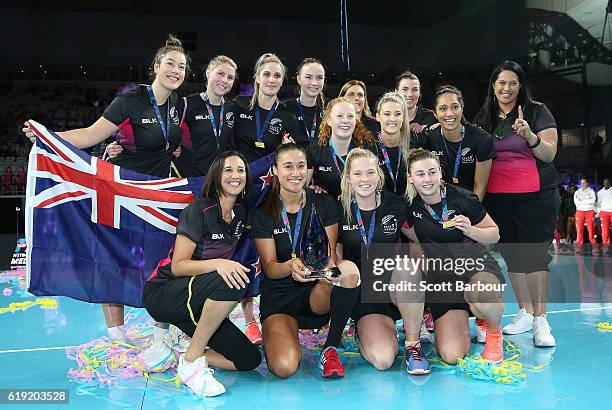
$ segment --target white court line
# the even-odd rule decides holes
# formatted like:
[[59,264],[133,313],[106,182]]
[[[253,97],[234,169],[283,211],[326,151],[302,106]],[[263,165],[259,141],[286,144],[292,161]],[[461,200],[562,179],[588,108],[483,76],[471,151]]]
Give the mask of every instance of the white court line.
[[[56,347],[36,348],[24,349],[4,350],[0,350],[0,354],[5,353],[32,352],[35,351],[42,351],[59,350],[69,348],[78,347],[76,346],[64,346],[62,347]],[[603,310],[608,309],[612,309],[612,305],[607,307],[601,307],[585,308],[562,310],[552,311],[548,311],[547,314],[563,313],[584,311]],[[507,314],[502,317],[511,317],[516,316],[516,314]],[[470,318],[471,321],[475,318]]]

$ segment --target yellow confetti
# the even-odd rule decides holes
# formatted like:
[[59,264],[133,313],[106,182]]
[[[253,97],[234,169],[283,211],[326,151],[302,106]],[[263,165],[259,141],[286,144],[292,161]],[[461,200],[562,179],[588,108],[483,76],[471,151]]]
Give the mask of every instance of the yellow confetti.
[[57,302],[55,299],[43,298],[38,298],[34,301],[14,302],[7,307],[0,308],[0,314],[9,313],[7,312],[14,313],[17,311],[24,311],[29,309],[35,306],[39,306],[43,309],[57,309]]
[[612,324],[611,324],[607,322],[599,322],[597,325],[598,329],[604,330],[608,330],[612,331]]

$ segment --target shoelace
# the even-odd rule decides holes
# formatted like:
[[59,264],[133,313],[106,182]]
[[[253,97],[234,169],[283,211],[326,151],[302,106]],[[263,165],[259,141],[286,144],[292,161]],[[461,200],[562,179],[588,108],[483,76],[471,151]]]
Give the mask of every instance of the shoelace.
[[417,345],[413,345],[405,347],[407,351],[414,359],[415,360],[420,361],[421,359],[421,353],[420,344],[417,348]]

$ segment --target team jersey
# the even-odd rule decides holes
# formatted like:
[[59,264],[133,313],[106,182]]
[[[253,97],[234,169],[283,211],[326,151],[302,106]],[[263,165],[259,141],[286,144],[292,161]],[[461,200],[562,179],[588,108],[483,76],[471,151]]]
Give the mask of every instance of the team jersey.
[[[289,237],[295,228],[298,213],[287,213],[290,227],[292,232],[288,233],[281,217],[275,218],[264,209],[260,207],[253,212],[252,236],[254,239],[273,238],[275,244],[277,259],[278,263],[282,263],[292,259],[292,243]],[[323,194],[316,194],[312,189],[306,189],[306,201],[303,210],[299,238],[303,235],[311,213],[313,203],[322,226],[327,227],[336,224],[340,220],[339,211],[336,203],[330,196]],[[303,286],[310,286],[311,283],[303,283],[295,282],[291,276],[280,279],[275,279],[265,278],[262,287],[262,292],[265,290],[290,290],[291,288]],[[300,241],[297,242],[295,251],[298,256],[300,253]]]
[[[221,105],[210,105],[210,113],[202,92],[183,98],[183,104],[185,108],[184,118],[181,123],[182,137],[182,154],[174,161],[182,177],[197,176],[202,176],[206,175],[214,158],[220,153],[229,149],[234,127],[237,109],[237,104],[232,101],[226,101]],[[223,118],[219,117],[223,110]],[[213,117],[211,121],[211,112]]]
[[180,120],[182,113],[177,95],[172,91],[166,104],[158,106],[162,121],[166,123],[169,108],[170,125],[168,139],[165,139],[155,111],[152,105],[146,85],[139,85],[136,89],[125,93],[116,97],[103,113],[103,117],[120,128],[115,135],[124,150],[111,161],[115,164],[140,173],[162,177],[168,177],[170,173],[170,165],[173,158],[173,151],[180,145],[181,137]]
[[[256,114],[257,108],[251,109],[247,107],[238,106],[239,108],[236,112],[237,116],[235,123],[233,143],[233,147],[238,151],[244,154],[248,162],[254,161],[274,152],[277,147],[282,144],[282,138],[288,134],[292,137],[299,134],[297,119],[284,103],[274,103],[278,105],[272,115],[267,117],[271,110],[259,109],[260,126],[263,133],[259,140],[257,134]],[[270,121],[266,124],[267,118]]]
[[377,137],[376,142],[371,145],[371,150],[377,155],[380,168],[382,169],[385,176],[385,180],[384,189],[398,195],[402,195],[406,192],[407,179],[406,160],[403,156],[401,147],[384,147]]
[[[495,158],[495,151],[492,137],[486,132],[475,126],[469,124],[465,126],[465,133],[462,140],[458,142],[449,142],[443,135],[441,126],[436,129],[417,134],[414,143],[413,148],[420,147],[431,151],[439,158],[443,174],[444,181],[450,184],[457,185],[469,190],[473,190],[476,166],[476,162],[483,162]],[[457,175],[454,174],[459,147],[461,148]]]
[[[400,243],[401,229],[407,217],[408,209],[408,205],[406,199],[402,196],[398,196],[386,191],[382,191],[380,195],[380,203],[376,209],[367,211],[359,210],[363,221],[362,225],[367,240],[372,220],[372,216],[375,215],[374,228],[371,243],[379,244],[386,243]],[[351,220],[349,223],[347,217],[343,211],[339,226],[338,243],[342,243],[343,255],[343,259],[353,261],[357,266],[361,266],[362,245],[365,245],[355,209],[356,203],[353,203],[351,207]]]
[[[207,198],[198,198],[181,212],[176,231],[178,235],[185,236],[197,245],[190,260],[230,259],[233,255],[239,240],[249,222],[247,209],[241,204],[235,204],[232,210],[232,220],[228,224],[221,215],[221,208],[217,201]],[[149,280],[153,283],[162,283],[174,278],[171,268],[172,250],[170,255],[158,265],[156,274]]]
[[318,98],[316,106],[310,107],[303,106],[299,102],[299,98],[292,98],[285,101],[283,101],[289,111],[295,115],[298,125],[296,130],[296,134],[292,136],[295,142],[303,148],[306,148],[312,140],[316,140],[319,132],[319,129],[324,110],[319,105]]
[[423,130],[427,130],[430,127],[438,122],[432,111],[423,107],[419,105],[416,112],[415,117],[410,123],[415,123],[419,124],[423,126]]
[[380,124],[376,119],[368,117],[362,114],[361,121],[365,126],[374,136],[381,131]]

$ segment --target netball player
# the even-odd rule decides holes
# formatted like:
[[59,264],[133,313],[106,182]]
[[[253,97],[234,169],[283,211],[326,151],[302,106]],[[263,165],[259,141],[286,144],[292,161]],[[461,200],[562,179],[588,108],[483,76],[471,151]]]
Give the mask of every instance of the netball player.
[[405,100],[408,113],[407,118],[410,124],[410,128],[415,132],[419,133],[426,130],[431,126],[437,123],[436,118],[431,110],[423,108],[419,103],[421,100],[421,83],[417,76],[409,71],[405,71],[396,78],[396,91],[400,93]]
[[346,158],[350,150],[355,147],[370,147],[374,141],[371,133],[365,127],[358,118],[354,104],[344,97],[338,97],[327,104],[318,138],[309,145],[308,149],[309,181],[329,194],[336,199],[340,194],[340,181]]
[[[266,274],[261,291],[260,314],[263,331],[263,343],[269,370],[279,378],[288,378],[296,372],[301,360],[301,352],[297,330],[321,328],[330,321],[329,331],[319,363],[324,378],[344,377],[344,369],[337,351],[343,331],[353,309],[359,293],[359,271],[352,262],[346,261],[335,267],[335,252],[338,230],[339,210],[334,199],[325,194],[319,194],[310,189],[306,189],[307,169],[306,153],[298,146],[291,143],[283,145],[276,149],[273,168],[274,178],[272,190],[264,204],[254,213],[252,233]],[[323,278],[310,278],[310,270],[299,257],[301,250],[301,239],[312,212],[316,212],[320,222],[329,240],[330,259]]]
[[475,124],[493,135],[496,157],[493,161],[484,202],[485,207],[500,228],[501,243],[510,244],[500,248],[508,267],[509,274],[520,309],[512,323],[504,327],[504,332],[511,334],[522,333],[533,329],[534,345],[544,347],[550,347],[556,344],[546,317],[546,311],[549,264],[552,259],[547,250],[553,238],[554,228],[560,205],[556,174],[553,162],[557,149],[557,132],[555,119],[545,105],[532,99],[527,89],[526,77],[522,68],[516,62],[506,61],[498,66],[491,75],[485,102],[476,116]]
[[[446,363],[454,364],[469,352],[471,342],[468,321],[470,311],[486,322],[487,330],[483,359],[499,363],[503,361],[503,337],[500,326],[503,309],[501,298],[503,277],[497,263],[480,244],[498,242],[499,230],[474,194],[462,188],[442,182],[440,163],[438,157],[429,151],[421,149],[413,149],[408,158],[408,180],[407,195],[412,208],[408,214],[409,236],[412,240],[418,240],[423,246],[426,258],[461,261],[468,257],[474,261],[469,268],[467,263],[459,271],[459,265],[448,270],[440,266],[429,268],[426,276],[427,284],[450,284],[440,292],[435,292],[435,287],[427,295],[434,320],[436,332],[435,344],[439,355]],[[458,283],[470,285],[489,285],[491,289],[480,291],[476,288],[463,289]]]
[[357,117],[373,135],[380,131],[380,126],[371,112],[369,107],[367,91],[365,83],[359,80],[350,80],[343,85],[339,93],[338,97],[345,97],[355,105],[356,109]]
[[325,106],[323,91],[325,83],[325,70],[322,64],[319,60],[312,58],[305,58],[299,65],[297,69],[296,78],[300,88],[299,97],[286,100],[285,103],[288,109],[296,116],[299,126],[293,138],[301,147],[306,148],[310,142],[316,140],[318,133]]
[[228,370],[252,370],[260,364],[261,356],[258,350],[249,340],[227,317],[244,295],[249,281],[247,273],[250,269],[230,259],[248,223],[248,210],[240,201],[250,193],[251,182],[245,157],[237,152],[227,151],[214,159],[199,198],[181,212],[177,226],[176,242],[169,257],[161,261],[145,285],[143,297],[146,309],[155,320],[166,323],[172,323],[192,338],[187,351],[180,356],[177,370],[179,378],[197,395],[215,396],[225,392],[224,386],[215,379],[209,365]]
[[[385,177],[376,157],[371,151],[355,147],[349,154],[342,178],[342,187],[341,202],[343,213],[339,228],[338,244],[336,250],[338,260],[349,260],[362,267],[362,248],[369,249],[372,244],[399,244],[401,235],[401,230],[407,216],[407,205],[405,197],[395,195],[383,189]],[[395,298],[394,303],[363,303],[359,300],[351,316],[357,324],[357,331],[360,351],[365,360],[379,370],[385,370],[392,366],[398,351],[398,344],[395,321],[403,318],[406,339],[405,348],[408,374],[429,374],[429,363],[421,350],[420,333],[423,311],[423,303],[398,303],[402,298]],[[419,282],[419,277],[414,277],[415,283]]]
[[299,142],[306,145],[307,141],[297,141],[293,138],[299,134],[297,119],[277,97],[286,76],[286,68],[277,56],[269,52],[259,57],[255,65],[254,76],[254,93],[248,107],[241,107],[239,115],[236,119],[234,132],[233,145],[238,151],[244,154],[249,162],[256,160],[272,153],[280,145],[284,142]]

